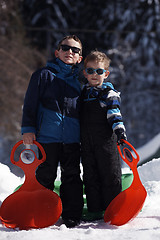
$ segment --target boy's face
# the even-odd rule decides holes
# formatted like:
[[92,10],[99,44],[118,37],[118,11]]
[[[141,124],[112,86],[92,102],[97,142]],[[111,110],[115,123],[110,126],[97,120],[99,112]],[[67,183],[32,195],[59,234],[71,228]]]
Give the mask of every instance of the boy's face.
[[[67,64],[72,65],[77,64],[75,63],[80,63],[82,60],[82,56],[80,56],[80,50],[77,54],[77,52],[74,52],[74,48],[82,49],[81,48],[80,43],[76,41],[73,39],[66,39],[61,43],[62,47],[60,47],[60,49],[55,51],[55,56],[59,58],[62,61]],[[67,47],[63,45],[66,45],[70,47],[73,47],[73,49],[69,48],[71,49],[66,50]],[[64,46],[64,49],[61,48]]]
[[[104,79],[108,77],[109,73],[109,71],[104,72],[103,74],[99,75],[94,71],[93,74],[88,74],[84,69],[83,71],[84,75],[87,79],[89,83],[89,85],[94,87],[99,86],[101,86],[103,83]],[[88,61],[86,68],[100,69],[104,69],[104,64],[103,62],[91,61],[89,63]]]

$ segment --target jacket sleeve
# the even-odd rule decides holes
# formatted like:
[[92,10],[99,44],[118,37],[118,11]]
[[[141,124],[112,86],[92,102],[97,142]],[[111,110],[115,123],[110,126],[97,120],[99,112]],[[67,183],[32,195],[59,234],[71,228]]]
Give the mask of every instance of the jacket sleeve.
[[106,101],[107,105],[107,118],[110,125],[111,125],[114,132],[118,130],[119,131],[126,132],[125,127],[123,123],[122,116],[120,110],[120,105],[121,101],[120,94],[117,92],[113,90],[110,90],[107,97]]
[[41,71],[39,70],[32,74],[25,97],[24,102],[22,118],[22,122],[21,133],[27,133],[29,132],[36,133],[36,132],[37,112],[40,98],[40,87],[41,75]]

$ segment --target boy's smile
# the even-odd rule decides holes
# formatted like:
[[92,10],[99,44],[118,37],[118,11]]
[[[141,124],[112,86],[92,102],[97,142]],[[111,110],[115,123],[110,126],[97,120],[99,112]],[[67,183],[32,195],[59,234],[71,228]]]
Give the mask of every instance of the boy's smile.
[[[84,70],[83,72],[85,77],[86,77],[89,83],[89,85],[94,87],[97,86],[101,86],[103,83],[104,79],[108,77],[109,73],[109,71],[104,72],[103,74],[99,75],[94,71],[93,74],[86,74],[88,73]],[[86,68],[100,69],[104,69],[104,64],[103,62],[91,61],[89,63],[88,61]]]

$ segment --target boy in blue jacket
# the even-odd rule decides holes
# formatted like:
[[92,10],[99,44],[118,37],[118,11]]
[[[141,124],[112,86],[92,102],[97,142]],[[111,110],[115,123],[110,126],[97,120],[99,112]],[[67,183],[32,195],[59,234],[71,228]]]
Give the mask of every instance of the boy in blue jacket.
[[115,196],[121,192],[121,165],[117,150],[117,142],[120,143],[122,139],[126,139],[126,133],[120,110],[120,94],[116,91],[111,83],[106,80],[109,74],[108,68],[109,68],[110,61],[104,53],[97,51],[92,51],[86,58],[84,62],[84,75],[88,81],[82,92],[81,121],[81,132],[82,154],[82,161],[84,173],[83,177],[87,202],[87,205],[89,213],[87,217],[93,219],[93,218],[97,219],[102,217],[103,212]]
[[39,182],[40,183],[47,188],[53,190],[57,172],[58,163],[60,162],[61,170],[61,179],[62,183],[60,187],[60,195],[62,202],[63,209],[62,216],[64,222],[67,227],[73,227],[79,224],[83,207],[83,185],[80,176],[80,137],[79,114],[79,99],[81,92],[80,84],[77,78],[77,65],[82,61],[82,46],[81,42],[77,36],[73,35],[64,38],[60,41],[56,50],[55,53],[56,58],[52,61],[47,63],[46,67],[40,69],[33,73],[25,96],[23,111],[22,124],[23,144],[33,144],[33,140],[37,140],[43,147],[47,156],[46,161],[39,166],[36,172],[36,177]]

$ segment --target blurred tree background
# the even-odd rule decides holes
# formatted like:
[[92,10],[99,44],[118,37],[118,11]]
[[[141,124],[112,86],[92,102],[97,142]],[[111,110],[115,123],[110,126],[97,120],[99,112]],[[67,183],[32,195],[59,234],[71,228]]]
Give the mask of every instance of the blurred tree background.
[[[159,45],[160,41],[160,0],[137,0],[133,1],[125,0],[110,0],[106,1],[86,0],[79,0],[75,1],[69,0],[0,0],[0,81],[1,85],[0,90],[0,110],[1,114],[0,131],[0,161],[8,165],[9,159],[10,151],[15,142],[21,139],[20,131],[22,108],[24,96],[30,77],[33,71],[44,65],[47,59],[53,57],[56,46],[59,40],[66,35],[71,34],[76,34],[81,40],[83,44],[83,58],[92,50],[96,48],[106,53],[111,58],[110,76],[110,80],[114,85],[117,90],[121,92],[122,103],[121,108],[127,131],[128,139],[136,148],[141,146],[147,142],[160,132],[160,49]],[[13,167],[12,171],[16,173]]]

